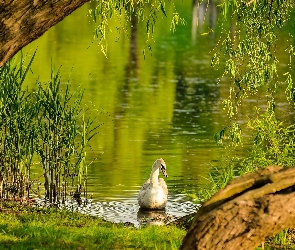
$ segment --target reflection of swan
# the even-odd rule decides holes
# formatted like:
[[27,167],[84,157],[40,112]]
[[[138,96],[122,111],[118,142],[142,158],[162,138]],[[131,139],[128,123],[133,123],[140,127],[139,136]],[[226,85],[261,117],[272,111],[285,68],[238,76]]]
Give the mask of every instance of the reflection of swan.
[[155,161],[152,167],[152,169],[150,177],[144,184],[141,189],[138,195],[138,200],[139,206],[142,208],[153,209],[161,209],[165,208],[167,201],[168,191],[167,186],[165,182],[162,178],[158,179],[159,174],[159,170],[160,168],[162,172],[165,177],[169,177],[168,176],[166,172],[166,165],[163,159],[161,158]]
[[166,210],[155,210],[139,209],[137,215],[137,219],[141,225],[165,225],[168,221],[168,216],[165,211]]

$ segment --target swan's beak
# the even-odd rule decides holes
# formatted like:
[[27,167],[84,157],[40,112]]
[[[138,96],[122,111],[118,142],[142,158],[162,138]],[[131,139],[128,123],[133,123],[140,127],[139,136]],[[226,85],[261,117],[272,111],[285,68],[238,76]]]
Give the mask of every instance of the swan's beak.
[[161,170],[164,176],[167,177],[168,177],[168,175],[166,171],[166,165],[165,167],[162,163],[161,165]]

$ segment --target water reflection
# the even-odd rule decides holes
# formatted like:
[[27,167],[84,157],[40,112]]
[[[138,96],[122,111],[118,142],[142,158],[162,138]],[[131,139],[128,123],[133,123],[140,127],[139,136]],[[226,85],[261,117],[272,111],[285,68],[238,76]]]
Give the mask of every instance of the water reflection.
[[140,208],[137,213],[137,220],[140,221],[145,222],[147,226],[148,225],[165,225],[169,219],[170,218],[166,219],[167,217],[166,210],[150,210],[142,209]]
[[[171,33],[165,22],[159,21],[154,36],[156,42],[153,48],[153,56],[142,57],[142,49],[145,43],[144,25],[138,23],[134,15],[131,20],[130,39],[121,39],[119,44],[111,39],[108,46],[109,58],[104,58],[103,54],[97,52],[97,48],[92,42],[91,32],[95,29],[87,22],[87,4],[48,32],[38,40],[26,47],[25,53],[39,47],[29,80],[31,82],[40,75],[41,80],[48,79],[51,58],[55,65],[62,65],[61,73],[65,78],[65,85],[69,74],[75,89],[81,84],[85,87],[85,101],[89,106],[94,105],[99,112],[98,123],[105,123],[99,129],[99,133],[91,145],[93,150],[87,153],[89,161],[95,160],[88,168],[88,193],[97,201],[110,201],[127,202],[137,205],[136,197],[141,185],[149,175],[151,166],[155,159],[164,157],[170,174],[167,180],[170,201],[185,202],[185,193],[195,192],[196,188],[206,182],[205,176],[212,162],[217,160],[220,154],[212,138],[212,134],[219,129],[221,119],[217,112],[222,94],[221,86],[216,85],[215,74],[210,67],[210,57],[207,52],[210,45],[206,42],[191,44],[189,35],[191,27],[180,27],[176,34]],[[185,8],[186,14],[190,15],[191,7]],[[83,34],[77,38],[77,34]]]
[[138,34],[137,30],[138,22],[138,18],[134,15],[132,15],[131,18],[131,22],[130,33],[131,33],[130,37],[130,41],[129,58],[128,63],[126,66],[126,78],[127,82],[128,80],[136,77],[137,76],[138,64],[138,55],[137,51],[138,49],[137,42],[138,44],[137,38]]
[[[198,0],[193,0],[192,5],[192,40],[194,44],[196,41],[198,31],[199,33],[208,32],[208,29],[204,29],[204,25],[205,27],[207,23],[209,28],[209,30],[214,30],[216,26],[218,12],[217,9],[217,2],[212,0],[204,1],[199,2]],[[213,34],[215,33],[211,32],[211,36],[215,35]]]
[[[212,43],[212,36],[194,36],[196,29],[196,17],[203,19],[204,14],[209,15],[209,27],[214,28],[217,14],[215,1],[200,5],[196,16],[196,1],[176,1],[176,7],[183,10],[182,14],[190,25],[179,26],[175,33],[170,32],[166,19],[159,19],[154,34],[153,56],[144,57],[142,53],[145,43],[145,24],[139,24],[133,16],[131,22],[130,39],[121,39],[118,44],[115,32],[109,34],[108,59],[98,52],[99,48],[92,42],[92,34],[94,27],[87,18],[88,6],[84,6],[51,29],[42,37],[25,48],[24,53],[33,53],[38,45],[37,55],[28,79],[28,84],[34,84],[36,77],[42,81],[49,80],[51,59],[57,68],[62,65],[61,71],[64,86],[69,78],[74,88],[85,87],[85,103],[97,109],[98,123],[105,123],[99,129],[99,133],[91,143],[92,150],[87,153],[89,161],[95,160],[88,168],[88,192],[96,202],[119,202],[137,206],[136,196],[142,185],[149,175],[152,163],[158,158],[164,157],[169,175],[166,181],[169,191],[170,204],[179,204],[186,201],[186,193],[195,193],[196,189],[207,183],[205,177],[212,165],[218,165],[218,161],[224,153],[213,141],[213,134],[228,125],[225,113],[221,111],[221,103],[228,95],[228,84],[226,79],[217,85],[217,77],[221,75],[210,67]],[[252,103],[245,102],[242,110],[252,112]],[[173,6],[167,4],[167,15],[173,15]],[[276,48],[279,53],[286,46]],[[246,120],[246,116],[242,114],[240,120]],[[282,65],[287,59],[280,58]],[[116,30],[114,21],[111,30]],[[41,176],[37,169],[36,177]],[[192,34],[195,41],[192,45]],[[137,214],[137,210],[131,210]]]

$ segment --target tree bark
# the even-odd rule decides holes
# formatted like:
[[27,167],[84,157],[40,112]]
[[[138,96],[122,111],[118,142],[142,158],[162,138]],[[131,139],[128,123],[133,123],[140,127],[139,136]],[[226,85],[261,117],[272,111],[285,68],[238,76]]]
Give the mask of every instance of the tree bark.
[[181,248],[182,250],[193,249],[235,249],[244,250],[253,249],[258,246],[264,241],[266,237],[272,236],[276,233],[288,227],[295,227],[295,168],[283,169],[279,167],[266,167],[268,168],[235,179],[224,188],[217,193],[203,205],[194,218],[186,236],[183,241]]
[[90,0],[5,0],[0,2],[0,68],[14,55],[21,49],[28,44],[39,37],[49,29],[71,13]]

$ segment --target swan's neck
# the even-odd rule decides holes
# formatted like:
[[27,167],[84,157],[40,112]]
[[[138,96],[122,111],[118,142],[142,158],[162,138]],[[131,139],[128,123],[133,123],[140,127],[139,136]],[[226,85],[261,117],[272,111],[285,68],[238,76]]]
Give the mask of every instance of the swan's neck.
[[150,176],[150,181],[152,185],[158,185],[158,184],[159,168],[153,168]]

